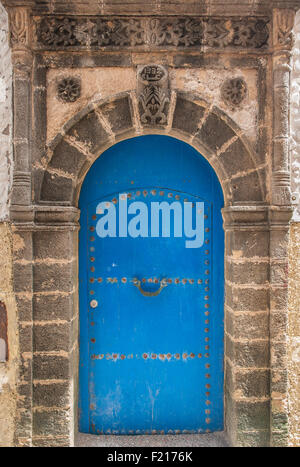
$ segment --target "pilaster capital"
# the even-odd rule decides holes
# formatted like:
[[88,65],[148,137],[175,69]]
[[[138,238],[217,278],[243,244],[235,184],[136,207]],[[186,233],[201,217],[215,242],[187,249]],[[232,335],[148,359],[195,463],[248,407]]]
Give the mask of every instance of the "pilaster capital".
[[291,50],[293,46],[294,42],[294,36],[293,31],[295,16],[295,10],[291,9],[279,9],[277,8],[273,10],[273,41],[274,51],[275,55],[285,53]]
[[26,78],[31,69],[33,58],[30,46],[31,41],[30,38],[31,34],[30,19],[30,10],[27,8],[22,6],[9,9],[9,26],[10,44],[12,52],[12,61],[14,73],[23,75]]
[[25,7],[16,7],[9,9],[9,23],[10,43],[13,50],[23,50],[28,48],[30,44],[30,10]]

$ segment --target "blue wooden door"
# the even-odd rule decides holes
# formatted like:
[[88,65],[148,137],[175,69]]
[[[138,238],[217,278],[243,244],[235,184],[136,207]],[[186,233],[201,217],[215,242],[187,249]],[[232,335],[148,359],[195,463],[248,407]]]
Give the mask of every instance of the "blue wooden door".
[[[203,157],[186,143],[166,136],[150,135],[124,141],[107,150],[93,165],[85,179],[80,196],[81,221],[79,278],[80,292],[80,405],[79,428],[81,432],[100,434],[190,433],[223,430],[223,314],[224,244],[221,211],[223,200],[221,188],[214,171]],[[151,232],[152,210],[154,204],[164,202],[170,205],[176,201],[179,210],[188,206],[202,212],[203,238],[199,240],[199,246],[187,247],[187,237],[176,230],[175,211],[170,210],[169,231],[160,226],[158,231]],[[131,234],[125,233],[120,214],[121,208]],[[147,223],[136,217],[142,212],[148,212]],[[104,226],[107,230],[107,236],[102,235],[99,229]],[[196,226],[196,212],[192,220]]]

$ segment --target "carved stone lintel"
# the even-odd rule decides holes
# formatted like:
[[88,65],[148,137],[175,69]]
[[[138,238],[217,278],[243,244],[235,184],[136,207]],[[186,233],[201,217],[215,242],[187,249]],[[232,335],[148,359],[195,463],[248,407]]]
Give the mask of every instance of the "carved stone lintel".
[[257,49],[267,46],[269,37],[268,19],[262,18],[248,17],[244,19],[230,18],[195,17],[186,16],[176,17],[92,17],[58,17],[49,16],[36,19],[36,44],[37,48],[54,49],[64,49],[72,47],[88,48],[111,47],[124,48],[142,46],[155,48],[164,47],[180,47],[189,48],[194,47],[198,49],[202,46],[221,48],[227,47],[240,48],[253,48]]
[[168,75],[167,70],[163,67],[159,65],[148,65],[138,68],[138,85],[139,107],[141,123],[145,125],[166,125],[167,121],[169,104],[169,98]]
[[29,20],[30,16],[29,15],[29,10],[23,7],[19,7],[10,9],[9,14],[10,36],[11,47],[14,49],[26,49],[29,44],[30,29]]

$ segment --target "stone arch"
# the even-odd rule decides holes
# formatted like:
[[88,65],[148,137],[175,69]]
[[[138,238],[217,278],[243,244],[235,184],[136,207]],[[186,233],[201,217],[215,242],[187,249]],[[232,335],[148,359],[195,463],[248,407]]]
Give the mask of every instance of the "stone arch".
[[[278,265],[270,266],[268,259],[270,254],[270,208],[264,204],[264,168],[240,129],[225,113],[201,99],[188,93],[172,92],[166,126],[143,125],[140,120],[137,100],[135,92],[126,92],[101,101],[91,103],[65,124],[61,131],[49,145],[35,173],[36,205],[34,230],[29,244],[34,258],[32,273],[24,274],[24,264],[16,264],[17,277],[29,278],[34,295],[33,307],[34,321],[33,328],[35,350],[44,354],[34,356],[35,368],[33,375],[39,381],[40,377],[61,379],[62,356],[57,357],[55,370],[48,352],[57,351],[69,352],[63,361],[65,374],[77,374],[78,328],[78,223],[79,211],[76,207],[82,183],[88,170],[99,155],[119,141],[145,134],[161,134],[180,139],[196,148],[208,161],[214,169],[222,186],[226,207],[222,210],[225,235],[225,301],[224,305],[225,325],[225,358],[224,362],[225,380],[225,427],[234,445],[246,445],[253,436],[257,437],[257,445],[270,442],[270,429],[269,338],[271,328],[269,324],[270,296],[273,292],[273,302],[281,300],[282,287],[270,289],[269,280],[278,277]],[[41,435],[40,424],[47,435],[47,424],[66,423],[62,429],[71,444],[76,414],[74,403],[77,397],[77,387],[72,385],[68,379],[65,386],[64,400],[70,404],[69,408],[53,413],[48,410],[49,387],[34,386],[32,401],[39,406],[45,405],[45,411],[33,413],[33,442],[38,445]],[[54,393],[53,410],[57,411],[61,398],[60,386]],[[278,232],[273,230],[272,238],[275,243]],[[28,231],[20,231],[20,235],[26,235]],[[274,216],[274,225],[278,218]]]
[[136,97],[134,93],[125,92],[100,101],[91,103],[78,113],[65,124],[61,131],[48,146],[43,162],[44,171],[40,177],[40,186],[37,182],[37,197],[39,202],[72,205],[77,205],[81,184],[88,170],[97,157],[106,149],[119,141],[144,134],[157,133],[176,137],[192,145],[207,159],[216,172],[222,187],[226,206],[263,203],[265,199],[265,177],[264,168],[259,165],[259,161],[240,129],[224,112],[200,98],[189,93],[173,92],[168,114],[168,124],[151,126],[142,124],[139,117]]

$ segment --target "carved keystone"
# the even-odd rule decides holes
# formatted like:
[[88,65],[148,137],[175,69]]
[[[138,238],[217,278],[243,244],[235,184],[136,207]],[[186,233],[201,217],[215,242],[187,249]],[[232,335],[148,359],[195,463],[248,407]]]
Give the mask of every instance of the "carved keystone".
[[165,125],[167,124],[169,104],[169,94],[168,73],[166,69],[159,65],[147,65],[138,68],[138,96],[140,117],[143,125]]

